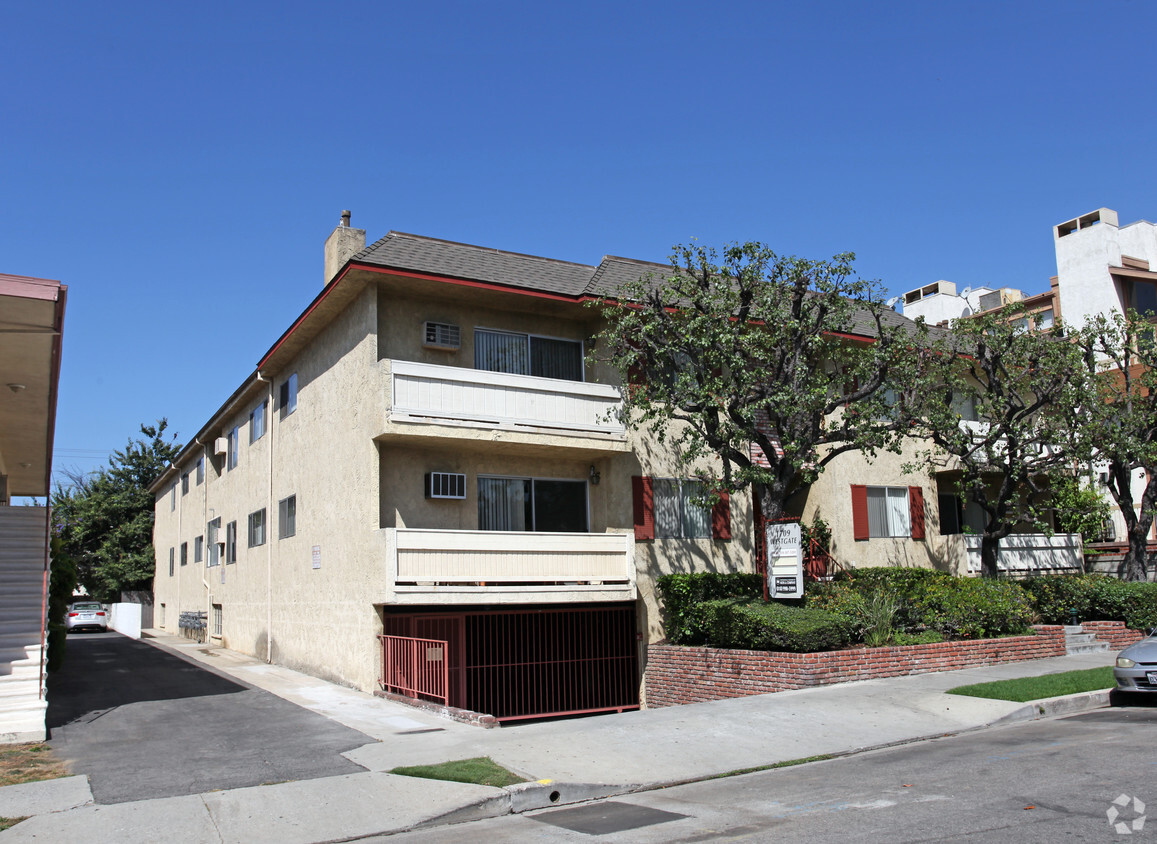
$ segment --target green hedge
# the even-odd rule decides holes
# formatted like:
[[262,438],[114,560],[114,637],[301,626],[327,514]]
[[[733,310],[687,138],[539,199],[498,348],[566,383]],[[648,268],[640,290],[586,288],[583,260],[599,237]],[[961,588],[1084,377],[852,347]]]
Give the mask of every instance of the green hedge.
[[675,644],[701,643],[704,632],[700,627],[701,616],[688,616],[695,605],[708,601],[730,598],[762,598],[763,582],[760,575],[748,573],[728,573],[701,572],[688,574],[670,574],[659,577],[656,582],[664,611],[668,642]]
[[733,649],[802,652],[822,651],[840,648],[853,642],[854,626],[850,619],[835,613],[748,598],[731,598],[702,602],[691,607],[688,613],[693,628],[701,632],[702,640],[686,643]]
[[1157,583],[1147,582],[1140,583],[1122,581],[1107,575],[1078,575],[1069,574],[1040,576],[1023,582],[1022,586],[1032,599],[1040,620],[1050,624],[1070,624],[1075,609],[1078,621],[1109,620],[1123,621],[1132,629],[1147,630],[1157,625]]

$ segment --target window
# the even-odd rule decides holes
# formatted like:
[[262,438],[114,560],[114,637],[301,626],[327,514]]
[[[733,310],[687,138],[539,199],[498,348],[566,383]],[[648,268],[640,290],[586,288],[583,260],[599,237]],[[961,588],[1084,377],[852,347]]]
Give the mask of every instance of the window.
[[558,480],[519,478],[478,477],[478,511],[479,529],[505,531],[587,532],[587,499],[586,481]]
[[986,517],[982,508],[974,502],[963,502],[959,495],[951,494],[941,494],[937,496],[940,515],[940,534],[949,535],[965,533],[979,534],[984,531]]
[[207,567],[220,566],[221,544],[219,539],[221,523],[221,518],[217,517],[207,523],[208,555]]
[[250,514],[248,518],[248,547],[257,547],[265,544],[266,540],[266,509],[262,509]]
[[233,564],[237,562],[236,549],[237,551],[237,521],[232,521],[226,524],[225,545],[225,564]]
[[171,490],[170,499],[171,511],[175,511],[176,501],[176,485],[175,483]]
[[188,563],[188,542],[182,542],[180,546],[180,566],[185,567]]
[[222,604],[212,604],[212,630],[211,635],[215,637],[222,637]]
[[264,401],[252,410],[249,417],[250,445],[262,437],[265,432],[266,404]]
[[1054,324],[1054,311],[1050,308],[1036,313],[1036,326],[1038,330],[1044,330],[1052,328]]
[[201,485],[204,480],[204,456],[198,459],[196,466],[196,484]]
[[174,562],[175,554],[175,549],[172,547],[170,547],[169,552],[169,575],[170,577],[174,576],[175,572],[175,566]]
[[1151,312],[1157,312],[1157,285],[1143,281],[1131,281],[1126,284],[1127,305],[1142,315]]
[[298,384],[297,373],[292,373],[287,380],[280,385],[279,394],[279,410],[280,418],[283,419],[295,411],[297,404],[297,388]]
[[238,465],[239,451],[239,427],[234,427],[230,432],[228,436],[227,457],[227,470],[231,470]]
[[184,472],[181,477],[181,492],[182,496],[187,495],[189,491],[189,472]]
[[658,538],[708,538],[719,540],[731,540],[730,502],[728,492],[719,492],[712,506],[698,506],[693,500],[707,491],[702,482],[686,479],[660,479],[636,475],[632,480],[634,530],[636,540],[652,540]]
[[194,538],[194,562],[199,563],[203,561],[204,539],[204,535],[200,535]]
[[159,626],[162,628],[166,627],[166,604],[162,602],[159,605]]
[[482,329],[475,329],[475,369],[578,381],[583,381],[583,347],[581,342],[577,341]]
[[711,509],[694,503],[694,498],[706,493],[705,485],[697,481],[673,479],[655,479],[653,489],[655,538],[711,538]]
[[923,493],[920,487],[896,487],[852,485],[853,538],[858,541],[874,538],[910,538],[921,540],[925,539]]
[[977,412],[975,396],[961,393],[953,393],[951,401],[951,407],[954,413],[958,415],[962,421],[978,421],[979,417]]
[[296,532],[296,496],[292,495],[280,501],[278,508],[279,530],[279,539],[282,539],[294,536]]

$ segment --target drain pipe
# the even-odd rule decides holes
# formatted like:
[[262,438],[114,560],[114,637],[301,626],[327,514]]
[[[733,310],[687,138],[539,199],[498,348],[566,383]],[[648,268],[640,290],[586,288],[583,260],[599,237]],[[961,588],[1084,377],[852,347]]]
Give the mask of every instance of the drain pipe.
[[267,564],[267,612],[266,653],[265,660],[267,664],[272,663],[272,554],[273,540],[271,528],[273,521],[272,517],[274,457],[274,437],[273,412],[274,408],[273,381],[258,370],[256,379],[269,384],[266,427],[269,438],[268,445],[268,474],[267,513],[265,527],[265,533]]

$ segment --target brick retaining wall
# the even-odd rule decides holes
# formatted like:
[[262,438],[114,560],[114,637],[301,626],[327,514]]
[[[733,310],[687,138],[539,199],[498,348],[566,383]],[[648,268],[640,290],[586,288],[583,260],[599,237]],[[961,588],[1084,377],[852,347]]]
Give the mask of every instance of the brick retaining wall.
[[1120,650],[1146,636],[1143,632],[1127,628],[1122,621],[1086,621],[1082,623],[1083,632],[1094,633],[1099,640],[1110,643],[1110,650]]
[[[834,683],[966,668],[989,664],[1061,656],[1067,653],[1062,625],[1037,625],[1036,635],[891,647],[869,648],[863,647],[837,651],[805,653],[767,652],[656,644],[649,646],[645,680],[646,705],[651,708],[767,693]],[[1135,641],[1141,635],[1129,630],[1120,622],[1087,622],[1086,629],[1117,647],[1116,641]]]

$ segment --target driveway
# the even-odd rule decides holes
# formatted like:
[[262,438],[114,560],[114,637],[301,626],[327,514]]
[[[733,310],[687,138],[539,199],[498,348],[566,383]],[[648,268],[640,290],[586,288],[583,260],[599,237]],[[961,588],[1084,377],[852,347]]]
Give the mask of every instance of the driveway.
[[73,773],[88,775],[96,802],[113,803],[355,773],[365,771],[339,754],[372,742],[370,737],[260,690],[248,686],[144,643],[113,633],[69,635],[65,664],[48,677],[48,722],[51,748],[72,766]]

